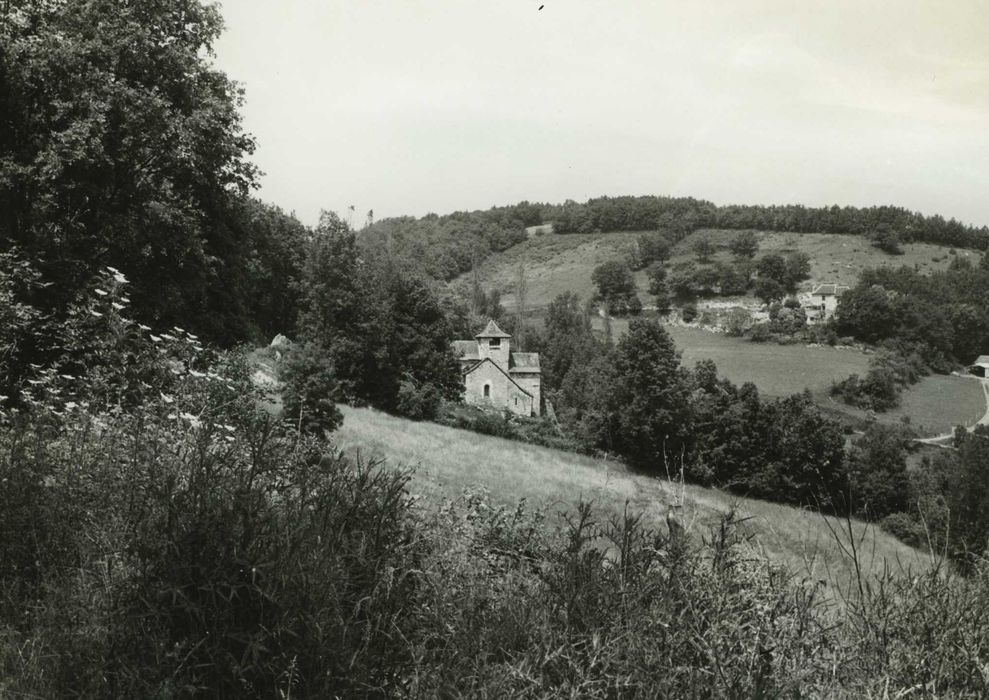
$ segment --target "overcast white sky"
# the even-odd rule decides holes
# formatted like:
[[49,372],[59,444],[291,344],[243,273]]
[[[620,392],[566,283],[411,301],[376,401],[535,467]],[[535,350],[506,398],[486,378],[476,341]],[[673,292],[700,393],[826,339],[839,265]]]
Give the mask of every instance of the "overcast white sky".
[[524,200],[558,202],[601,195],[642,194],[691,195],[720,203],[895,204],[980,225],[989,224],[989,3],[981,1],[763,0],[223,0],[227,31],[216,47],[217,65],[247,89],[245,122],[260,144],[254,159],[265,173],[260,196],[313,224],[321,208],[343,212],[353,203],[358,224],[369,208],[379,217],[482,208]]

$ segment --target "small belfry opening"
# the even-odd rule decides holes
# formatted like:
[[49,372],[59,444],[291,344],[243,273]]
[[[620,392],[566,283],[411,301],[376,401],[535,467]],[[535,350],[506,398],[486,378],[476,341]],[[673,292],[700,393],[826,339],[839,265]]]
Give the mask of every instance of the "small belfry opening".
[[485,384],[483,388],[483,396],[486,398],[490,398],[490,391],[491,387],[490,384]]

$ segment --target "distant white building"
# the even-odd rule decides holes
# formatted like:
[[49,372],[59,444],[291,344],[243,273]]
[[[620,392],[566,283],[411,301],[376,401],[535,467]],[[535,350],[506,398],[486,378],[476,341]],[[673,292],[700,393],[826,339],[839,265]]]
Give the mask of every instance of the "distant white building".
[[989,355],[983,355],[978,357],[974,363],[970,365],[969,370],[971,373],[984,378],[989,378]]
[[807,301],[804,305],[808,318],[808,323],[824,323],[832,318],[837,308],[840,297],[849,287],[833,283],[818,284],[811,292]]
[[547,224],[544,224],[526,227],[525,229],[527,237],[531,238],[537,236],[554,233],[554,226],[551,222]]

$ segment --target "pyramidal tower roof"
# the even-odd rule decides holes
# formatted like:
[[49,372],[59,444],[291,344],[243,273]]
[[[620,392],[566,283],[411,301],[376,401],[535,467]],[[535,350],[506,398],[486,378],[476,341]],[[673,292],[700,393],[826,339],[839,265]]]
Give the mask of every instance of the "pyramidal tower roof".
[[486,338],[510,338],[511,336],[500,329],[493,319],[488,321],[488,323],[485,329],[480,333],[474,337],[481,339]]

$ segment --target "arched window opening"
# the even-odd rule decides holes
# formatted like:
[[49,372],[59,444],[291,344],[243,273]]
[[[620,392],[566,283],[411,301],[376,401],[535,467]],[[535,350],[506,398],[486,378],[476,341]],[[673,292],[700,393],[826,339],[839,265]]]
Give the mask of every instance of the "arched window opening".
[[485,384],[483,388],[483,394],[485,398],[490,398],[490,384]]

